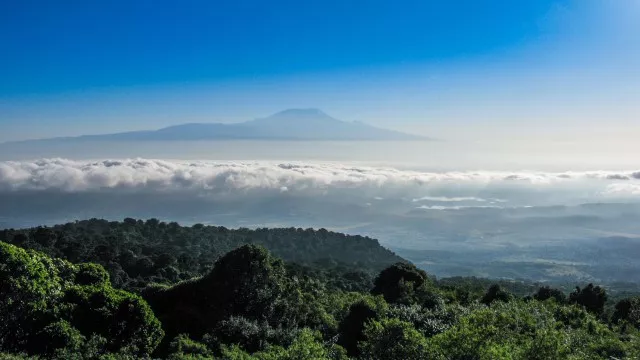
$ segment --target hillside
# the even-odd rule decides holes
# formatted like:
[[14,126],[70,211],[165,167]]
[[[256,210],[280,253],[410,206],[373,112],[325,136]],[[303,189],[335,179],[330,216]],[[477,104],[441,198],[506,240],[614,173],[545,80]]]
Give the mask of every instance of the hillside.
[[[40,227],[21,230],[0,230],[0,241],[43,252],[54,257],[60,257],[73,262],[93,262],[103,265],[108,271],[115,286],[128,289],[141,288],[151,282],[170,283],[202,275],[211,269],[219,257],[240,246],[247,244],[262,245],[284,261],[296,263],[298,267],[320,267],[326,270],[360,273],[364,281],[391,264],[405,260],[379,245],[377,240],[360,236],[350,236],[325,230],[287,228],[275,229],[228,229],[224,227],[197,225],[185,227],[173,222],[167,223],[152,219],[146,221],[126,219],[122,222],[111,222],[104,220],[93,219],[49,227]],[[295,271],[305,271],[296,267]]]
[[[441,284],[411,264],[397,263],[387,267],[378,274],[370,290],[348,292],[326,286],[326,282],[313,277],[293,275],[282,261],[260,246],[244,245],[225,254],[202,276],[170,285],[150,284],[137,294],[114,288],[108,273],[100,265],[88,263],[76,264],[12,245],[0,241],[0,340],[0,359],[124,359],[313,360],[446,360],[490,359],[519,360],[637,359],[640,354],[640,297],[622,299],[611,313],[605,311],[606,290],[590,284],[567,295],[559,290],[545,287],[524,298],[509,293],[496,284],[481,294],[468,293],[466,284],[455,281]],[[46,240],[42,228],[33,235],[39,240]],[[115,223],[113,229],[116,234],[118,226],[134,226],[135,221],[128,224]],[[111,237],[111,247],[119,248],[117,237]],[[95,228],[104,222],[87,222]]]

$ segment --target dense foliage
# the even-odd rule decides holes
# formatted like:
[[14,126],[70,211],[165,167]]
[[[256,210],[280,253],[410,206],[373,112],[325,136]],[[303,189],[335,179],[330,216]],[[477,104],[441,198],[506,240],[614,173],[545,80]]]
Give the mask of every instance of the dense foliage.
[[[63,258],[75,263],[88,262],[100,264],[108,271],[113,285],[118,288],[133,290],[142,288],[150,283],[162,283],[169,284],[206,274],[221,256],[238,247],[247,244],[255,244],[263,246],[282,260],[298,264],[296,271],[302,271],[299,266],[323,269],[329,271],[332,279],[340,279],[342,274],[368,286],[372,277],[387,266],[403,260],[382,246],[375,239],[359,236],[350,236],[321,229],[282,228],[278,229],[230,229],[199,224],[186,228],[174,222],[167,223],[152,219],[144,221],[127,218],[122,223],[93,219],[49,227],[42,227],[20,230],[9,229],[0,231],[0,241],[39,251],[53,257]],[[352,285],[337,280],[331,285],[339,287]]]
[[93,264],[74,265],[64,260],[50,258],[40,253],[26,250],[0,242],[0,326],[0,347],[3,351],[54,356],[69,352],[114,353],[123,352],[139,356],[148,355],[156,348],[163,336],[161,325],[146,302],[136,295],[112,288],[106,272],[101,266]]
[[[607,294],[603,287],[589,284],[570,293],[549,287],[534,288],[525,296],[515,294],[502,284],[485,284],[481,289],[470,279],[438,280],[407,262],[401,261],[385,266],[372,279],[352,268],[357,262],[352,258],[348,266],[311,261],[304,265],[285,262],[260,245],[242,243],[218,257],[211,266],[188,279],[159,277],[162,281],[146,284],[156,277],[142,278],[146,285],[135,293],[112,287],[113,272],[109,273],[99,264],[70,262],[0,242],[0,352],[0,358],[114,359],[161,358],[175,359],[290,360],[355,359],[367,360],[408,359],[461,360],[508,359],[640,359],[640,300],[636,296],[619,301],[611,312],[606,309]],[[35,242],[51,253],[59,252],[64,256],[67,242],[56,236],[54,244],[40,244],[38,231],[59,231],[54,228],[33,229],[26,232],[6,231],[12,241]],[[117,234],[135,234],[129,226],[147,228],[146,223],[131,221],[127,224],[93,221],[117,230]],[[135,252],[155,263],[160,259],[155,252]],[[271,238],[270,242],[284,249],[288,240]],[[189,247],[175,245],[175,255],[186,254]],[[371,269],[373,250],[363,251]],[[121,255],[123,250],[133,247],[100,250]],[[185,234],[196,232],[195,228],[185,228]],[[291,259],[311,256],[290,254]],[[183,268],[171,263],[181,274]],[[358,254],[353,248],[351,258]]]

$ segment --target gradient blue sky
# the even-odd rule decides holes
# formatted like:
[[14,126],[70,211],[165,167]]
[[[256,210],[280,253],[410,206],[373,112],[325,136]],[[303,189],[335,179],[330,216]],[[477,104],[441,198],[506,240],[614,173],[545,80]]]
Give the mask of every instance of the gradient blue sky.
[[494,137],[510,138],[542,136],[564,138],[579,137],[591,142],[594,137],[633,141],[640,135],[640,0],[557,0],[357,1],[353,0],[289,1],[43,1],[22,0],[0,2],[0,141],[152,128],[186,122],[231,122],[248,120],[292,107],[317,107],[336,117],[433,136],[449,138]]

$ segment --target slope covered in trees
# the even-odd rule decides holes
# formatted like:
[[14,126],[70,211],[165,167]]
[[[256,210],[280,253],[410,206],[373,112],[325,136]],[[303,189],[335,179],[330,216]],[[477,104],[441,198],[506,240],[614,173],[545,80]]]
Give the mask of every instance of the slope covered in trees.
[[[197,225],[185,228],[174,222],[167,223],[152,219],[146,221],[126,219],[122,222],[111,222],[104,220],[93,219],[49,227],[42,227],[20,230],[9,229],[0,231],[0,241],[40,251],[50,256],[63,258],[73,262],[91,262],[99,264],[106,268],[115,287],[133,290],[141,288],[150,283],[173,283],[207,273],[219,257],[244,244],[260,244],[285,261],[296,263],[295,270],[305,272],[304,267],[320,268],[330,273],[342,275],[369,284],[372,276],[390,264],[404,260],[383,247],[375,239],[359,236],[351,236],[322,229],[318,230],[295,228],[265,229],[228,229],[224,227]],[[336,279],[334,286],[352,286]]]
[[[366,360],[409,359],[461,360],[474,359],[636,359],[640,357],[640,298],[634,297],[619,301],[610,312],[605,306],[608,296],[604,288],[591,284],[579,287],[570,293],[543,286],[525,296],[514,294],[497,284],[479,290],[470,279],[438,280],[407,262],[399,261],[376,272],[369,286],[352,272],[323,264],[311,267],[285,262],[260,245],[241,244],[218,257],[208,269],[190,279],[152,283],[132,288],[136,293],[115,289],[107,271],[97,263],[75,263],[50,257],[40,252],[0,242],[0,351],[0,358],[111,359],[133,359],[142,358],[258,360],[284,359],[299,360],[346,359]],[[29,230],[27,243],[42,245],[37,239],[43,228]],[[65,254],[57,237],[55,242],[42,248]],[[127,225],[96,221],[116,229]],[[8,231],[12,239],[26,232]]]

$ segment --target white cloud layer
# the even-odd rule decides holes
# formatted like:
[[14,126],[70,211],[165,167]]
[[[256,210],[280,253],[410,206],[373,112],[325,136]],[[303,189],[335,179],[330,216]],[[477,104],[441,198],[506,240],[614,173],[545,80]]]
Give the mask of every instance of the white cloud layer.
[[413,202],[420,202],[424,201],[437,202],[488,202],[486,201],[493,202],[504,202],[504,200],[498,199],[485,199],[477,197],[469,196],[471,197],[457,197],[435,196],[424,196],[419,198],[413,199]]
[[137,191],[196,191],[200,193],[213,193],[258,190],[271,190],[275,193],[314,193],[333,190],[365,191],[372,197],[386,196],[390,192],[401,193],[416,201],[460,202],[464,201],[483,202],[500,202],[501,194],[495,192],[482,197],[478,192],[497,188],[511,191],[524,188],[533,190],[554,188],[569,189],[586,194],[605,194],[617,196],[636,196],[640,194],[640,171],[599,171],[554,173],[536,172],[506,172],[484,171],[456,172],[428,172],[332,163],[227,162],[203,161],[176,161],[141,159],[86,161],[76,161],[64,159],[42,159],[34,161],[12,161],[0,162],[0,192],[48,190],[52,191],[75,192],[99,191],[107,189],[125,189]]
[[511,209],[526,208],[530,208],[533,206],[519,206],[515,207],[501,206],[494,205],[474,206],[449,206],[435,205],[431,206],[425,205],[420,206],[416,209],[425,210],[455,210],[478,209]]

